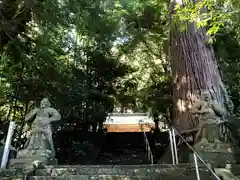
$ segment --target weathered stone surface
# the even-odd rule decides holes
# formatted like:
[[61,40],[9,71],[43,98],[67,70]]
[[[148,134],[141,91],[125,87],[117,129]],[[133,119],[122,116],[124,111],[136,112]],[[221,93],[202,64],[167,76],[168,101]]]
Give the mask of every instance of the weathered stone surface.
[[[28,171],[21,169],[8,169],[0,171],[0,177],[5,177],[9,179],[23,179],[27,176],[31,180],[93,180],[177,180],[191,180],[196,179],[196,172],[193,165],[189,164],[172,165],[162,164],[160,165],[141,165],[137,166],[125,165],[112,166],[110,165],[103,165],[81,166],[48,166],[44,169],[36,169],[31,171],[27,174]],[[201,179],[208,180],[212,180],[215,178],[212,178],[210,172],[200,166],[200,173]]]
[[[171,174],[173,175],[169,175],[149,176],[128,176],[124,175],[120,176],[116,176],[98,175],[99,176],[77,175],[59,176],[35,176],[30,178],[30,180],[177,180],[175,179],[182,180],[191,180],[196,179],[196,176],[184,175],[177,175]],[[212,178],[203,176],[201,177],[205,180],[214,180],[214,178]]]
[[235,176],[239,176],[240,178],[240,164],[227,164],[227,169],[229,169]]
[[61,115],[59,113],[56,109],[50,107],[51,105],[48,99],[44,98],[41,102],[40,104],[40,108],[36,108],[26,115],[25,120],[25,121],[29,121],[35,118],[32,124],[31,125],[31,133],[25,145],[24,149],[18,151],[17,154],[17,158],[13,160],[10,162],[10,166],[20,166],[20,167],[25,165],[26,167],[31,166],[31,165],[34,161],[38,161],[42,164],[51,164],[52,161],[55,165],[54,157],[55,159],[55,152],[53,140],[52,135],[52,123],[61,119]]
[[21,170],[17,169],[1,169],[0,172],[0,177],[13,176],[22,172]]
[[[69,167],[67,168],[55,168],[37,169],[36,171],[36,175],[60,176],[64,174],[65,175],[69,174],[70,175],[96,175],[117,175],[142,176],[146,176],[160,174],[170,174],[168,173],[182,174],[187,169],[183,168],[177,168],[173,167],[163,168],[117,168],[94,168],[82,167],[78,167],[72,168],[74,167]],[[191,168],[192,171],[195,168]]]
[[24,168],[31,167],[33,166],[33,162],[35,161],[39,161],[43,163],[45,165],[50,165],[57,164],[57,160],[55,159],[50,159],[46,157],[39,157],[35,156],[37,157],[27,158],[23,158],[11,159],[9,163],[10,168],[11,167],[20,168]]
[[57,167],[52,166],[48,166],[47,165],[45,169],[37,169],[35,173],[40,176],[45,175],[52,176],[56,176],[65,174],[78,175],[118,175],[139,176],[147,176],[152,175],[159,174],[178,173],[182,174],[184,171],[189,170],[194,170],[194,168],[192,164],[173,165],[167,165],[161,164],[163,165],[144,165],[134,166],[126,165],[110,166],[106,165],[94,166],[55,166]]
[[[218,167],[225,168],[226,163],[227,164],[231,164],[235,163],[235,159],[232,153],[225,153],[211,152],[201,151],[197,153],[205,160],[205,162],[212,164],[211,165],[211,167]],[[193,163],[194,162],[193,159],[192,155],[191,158]],[[199,163],[200,164],[201,164],[200,160]]]
[[153,169],[158,168],[156,169],[165,168],[170,168],[168,167],[175,168],[191,168],[194,166],[190,163],[184,163],[176,165],[170,164],[154,164],[136,165],[50,165],[45,167],[50,168],[69,168],[67,167],[76,168],[123,168],[134,169],[138,168]]
[[[58,176],[70,174],[71,175],[80,175],[78,174],[92,175],[94,174],[99,175],[103,174],[108,175],[142,175],[144,176],[149,175],[160,174],[158,173],[165,174],[172,172],[177,173],[177,171],[173,169],[151,170],[137,169],[133,170],[129,169],[115,169],[117,168],[109,169],[97,169],[95,168],[91,169],[87,168],[77,169],[71,168],[65,169],[61,168],[59,169],[37,170],[36,173],[36,175],[41,175]],[[178,172],[181,173],[181,170],[179,169],[178,168]]]
[[25,180],[23,176],[16,176],[12,177],[6,177],[0,178],[0,180]]
[[198,132],[196,136],[194,148],[204,160],[216,167],[220,167],[225,165],[227,163],[234,163],[235,159],[233,154],[232,149],[229,143],[220,140],[220,136],[221,132],[220,128],[224,122],[223,118],[226,114],[226,112],[216,101],[212,100],[211,95],[209,91],[203,91],[201,94],[200,100],[197,100],[193,105],[191,111],[192,115],[196,115],[201,117],[200,119]]
[[22,169],[1,169],[0,172],[0,180],[23,180],[24,178],[24,170]]
[[[152,165],[134,166],[126,165],[121,166],[119,165],[115,167],[105,166],[69,166],[55,167],[49,166],[45,169],[37,169],[35,172],[36,177],[33,178],[40,179],[45,177],[52,179],[57,179],[65,177],[70,177],[74,179],[81,179],[83,176],[86,180],[90,179],[97,180],[108,180],[129,179],[129,180],[138,178],[139,179],[167,180],[174,179],[181,177],[181,179],[186,180],[191,180],[196,178],[196,173],[195,169],[192,165],[188,164],[180,165]],[[213,178],[210,178],[210,172],[205,170],[206,168],[199,167],[200,173],[202,178],[203,176],[205,180],[209,180]]]
[[[224,116],[225,112],[225,108],[224,110],[217,102],[213,100],[209,91],[202,91],[201,94],[200,99],[195,102],[192,107],[191,112],[194,115],[200,115],[202,118],[198,128],[199,128],[198,132],[196,136],[196,144],[194,145],[196,149],[203,147],[205,149],[210,147],[215,150],[218,151],[219,149],[217,145],[220,141],[219,134],[220,131],[218,126],[224,122],[220,119]],[[216,146],[217,147],[212,148],[212,146]]]

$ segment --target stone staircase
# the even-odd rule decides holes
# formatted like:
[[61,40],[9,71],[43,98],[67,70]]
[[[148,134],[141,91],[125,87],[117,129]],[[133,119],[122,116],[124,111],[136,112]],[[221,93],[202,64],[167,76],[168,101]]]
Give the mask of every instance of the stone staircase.
[[148,157],[144,140],[143,135],[142,133],[108,133],[108,135],[106,136],[100,152],[96,162],[96,164],[107,165],[105,164],[120,165],[128,165],[149,164]]
[[114,150],[114,152],[104,152],[99,155],[97,163],[100,164],[106,164],[121,165],[130,164],[134,165],[141,164],[148,164],[147,156],[147,152],[142,149],[132,149],[125,147],[127,148],[119,148]]
[[[195,169],[193,165],[189,164],[170,165],[164,164],[159,165],[114,165],[116,166],[108,165],[100,165],[72,166],[47,166],[43,169],[36,169],[28,172],[17,169],[10,169],[2,170],[0,173],[1,180],[25,180],[87,180],[177,180],[192,180],[197,179]],[[201,179],[206,180],[214,180],[215,178],[211,176],[210,172],[205,168],[199,167]]]
[[[60,165],[40,167],[33,169],[34,168],[27,169],[13,168],[0,170],[0,180],[177,180],[193,180],[197,179],[195,168],[193,164],[180,164],[176,165],[168,164],[153,164],[155,165],[148,164],[147,155],[144,144],[139,136],[135,137],[135,141],[127,141],[130,137],[116,139],[115,137],[111,137],[107,140],[97,161],[95,163],[99,165]],[[201,180],[216,180],[206,167],[199,163],[199,171]],[[240,166],[236,164],[232,166],[231,170],[235,175],[240,176]],[[226,179],[229,180],[237,180],[235,179]]]

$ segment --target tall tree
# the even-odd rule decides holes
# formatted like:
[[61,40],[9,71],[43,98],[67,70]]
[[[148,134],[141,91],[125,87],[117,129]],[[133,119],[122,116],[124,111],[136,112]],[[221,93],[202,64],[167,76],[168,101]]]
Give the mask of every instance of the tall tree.
[[[221,106],[225,107],[225,102],[228,101],[226,93],[225,88],[222,82],[217,61],[211,44],[209,44],[209,40],[205,28],[197,28],[195,23],[188,22],[186,26],[184,31],[180,30],[181,21],[175,21],[176,7],[183,7],[184,5],[183,0],[171,0],[170,3],[171,18],[170,39],[170,54],[172,70],[173,80],[173,122],[181,131],[190,130],[198,127],[198,122],[192,118],[190,113],[190,109],[193,102],[198,98],[201,91],[208,90],[211,94],[213,99],[215,99]],[[196,3],[197,1],[193,0],[191,3]]]

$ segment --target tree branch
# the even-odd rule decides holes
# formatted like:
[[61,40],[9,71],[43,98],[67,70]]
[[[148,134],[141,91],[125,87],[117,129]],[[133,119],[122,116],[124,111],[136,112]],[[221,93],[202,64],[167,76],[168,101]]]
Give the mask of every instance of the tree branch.
[[7,43],[13,39],[19,34],[26,31],[26,24],[32,19],[31,14],[32,10],[40,3],[37,1],[32,1],[31,6],[31,8],[24,0],[24,4],[19,8],[19,2],[18,4],[16,0],[4,0],[1,5],[0,8],[0,13],[1,11],[0,18],[0,50],[4,50],[3,49]]

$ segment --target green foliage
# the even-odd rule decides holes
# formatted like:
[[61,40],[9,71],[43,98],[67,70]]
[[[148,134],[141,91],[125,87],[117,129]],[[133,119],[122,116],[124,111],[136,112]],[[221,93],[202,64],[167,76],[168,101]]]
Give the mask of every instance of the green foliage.
[[[26,31],[21,32],[5,45],[3,54],[1,56],[1,72],[4,76],[1,92],[3,104],[7,100],[13,108],[7,108],[11,115],[6,118],[12,118],[20,122],[24,119],[25,107],[31,100],[38,102],[45,96],[49,97],[55,107],[60,109],[62,115],[64,120],[71,119],[79,123],[88,122],[103,122],[107,113],[112,111],[113,107],[112,95],[116,94],[114,86],[117,79],[125,75],[128,71],[128,66],[121,63],[111,53],[112,42],[115,38],[116,20],[109,18],[99,2],[93,1],[65,1],[58,3],[48,0],[38,4],[36,8],[32,10],[32,19],[26,24],[24,24]],[[4,116],[9,112],[3,112],[2,118]],[[6,100],[3,99],[6,95]]]
[[236,14],[235,9],[235,8],[231,2],[227,1],[223,1],[207,0],[200,1],[194,4],[192,0],[184,0],[184,6],[177,4],[174,9],[176,12],[174,16],[174,20],[181,25],[181,30],[186,30],[186,25],[189,23],[195,23],[195,24],[198,29],[203,28],[207,28],[207,34],[208,34],[210,38],[209,39],[211,43],[212,43],[215,38],[215,35],[228,23],[233,20]]
[[235,108],[234,107],[234,112],[238,118],[239,116],[239,112],[240,104],[239,100],[240,96],[239,92],[240,86],[239,81],[240,71],[239,73],[240,61],[239,62],[240,55],[239,50],[240,46],[239,41],[238,32],[236,31],[237,27],[234,29],[222,29],[221,34],[216,36],[216,43],[214,44],[214,48],[217,55],[219,59],[220,67],[222,71],[223,75],[223,79],[227,87],[230,94],[231,100],[233,101]]

